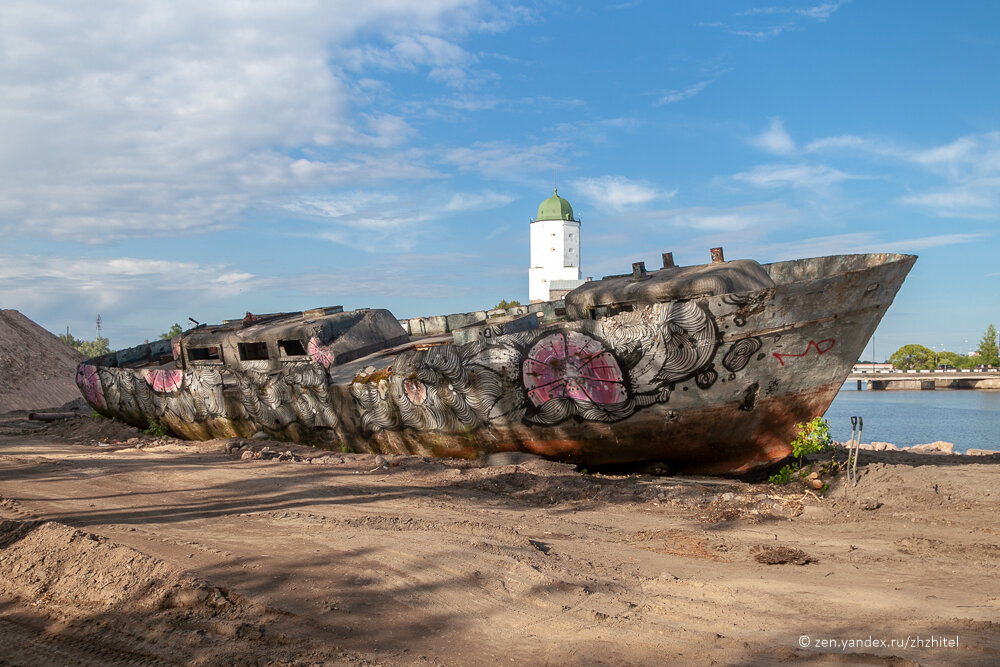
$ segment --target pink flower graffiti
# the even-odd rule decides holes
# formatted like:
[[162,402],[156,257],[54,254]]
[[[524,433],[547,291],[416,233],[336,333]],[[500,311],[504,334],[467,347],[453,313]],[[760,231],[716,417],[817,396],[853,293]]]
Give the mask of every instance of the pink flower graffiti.
[[147,382],[155,391],[162,392],[172,392],[176,391],[181,387],[183,379],[183,371],[179,370],[145,370],[141,373]]
[[310,338],[307,344],[307,351],[312,360],[327,369],[334,364],[335,356],[334,352],[327,346],[323,345],[319,339],[315,336]]
[[524,382],[531,400],[537,407],[552,399],[567,398],[577,401],[586,401],[601,405],[617,404],[626,400],[627,395],[621,370],[613,355],[596,340],[582,333],[570,331],[552,334],[540,339],[530,350],[522,366]]
[[76,376],[76,383],[86,399],[91,405],[99,409],[106,409],[107,405],[103,394],[103,390],[100,378],[96,367],[88,364],[81,364],[78,368]]
[[411,402],[417,405],[422,405],[426,400],[427,393],[424,384],[418,379],[408,378],[401,384],[406,395]]

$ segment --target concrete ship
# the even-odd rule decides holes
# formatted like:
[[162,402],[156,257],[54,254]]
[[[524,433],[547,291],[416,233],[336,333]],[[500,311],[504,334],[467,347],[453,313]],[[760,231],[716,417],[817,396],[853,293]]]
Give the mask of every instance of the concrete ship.
[[641,261],[628,273],[586,283],[559,300],[508,309],[399,320],[385,309],[344,310],[339,307],[255,316],[192,328],[168,341],[153,342],[84,361],[78,366],[77,385],[97,412],[143,428],[155,421],[188,440],[266,435],[334,450],[469,457],[515,450],[585,465],[661,460],[677,471],[717,474],[745,472],[787,458],[798,424],[825,413],[917,258],[911,255],[876,253],[811,258],[762,265],[752,260],[724,261],[721,249],[713,249],[711,264],[681,267],[665,252],[661,269],[648,271]]

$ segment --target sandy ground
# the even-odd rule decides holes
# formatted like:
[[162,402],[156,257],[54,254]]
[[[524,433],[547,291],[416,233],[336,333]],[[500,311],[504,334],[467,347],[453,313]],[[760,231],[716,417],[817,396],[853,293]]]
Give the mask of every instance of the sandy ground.
[[867,664],[1000,664],[1000,491],[997,487],[1000,458],[862,452],[859,486],[845,490],[842,475],[830,477],[826,494],[810,495],[799,484],[782,487],[722,479],[579,471],[572,466],[531,459],[509,465],[432,459],[332,453],[267,441],[220,440],[196,443],[149,437],[104,419],[85,417],[43,424],[13,412],[0,417],[0,665],[315,664]]

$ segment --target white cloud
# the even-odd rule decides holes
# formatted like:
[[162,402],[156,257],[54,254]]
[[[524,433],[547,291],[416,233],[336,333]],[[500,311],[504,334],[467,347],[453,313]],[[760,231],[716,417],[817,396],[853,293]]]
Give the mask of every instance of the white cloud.
[[[823,23],[850,0],[840,0],[835,2],[824,2],[810,6],[773,6],[752,8],[735,13],[734,16],[739,18],[740,22],[723,22],[719,21],[697,24],[706,27],[717,27],[733,34],[758,40],[765,40],[789,31],[802,30],[804,26],[810,22]],[[777,17],[782,17],[782,22],[775,24],[770,22]]]
[[489,142],[478,142],[470,146],[447,150],[441,159],[444,163],[454,165],[462,171],[481,173],[489,177],[507,180],[520,180],[526,172],[535,172],[563,166],[565,158],[566,144],[559,141],[550,141],[539,144],[519,145],[504,141],[493,141]]
[[957,180],[983,177],[1000,176],[1000,132],[990,132],[982,134],[963,136],[948,144],[924,150],[915,151],[910,156],[911,161],[928,168],[945,174]]
[[899,198],[900,203],[921,208],[933,215],[940,217],[976,219],[994,219],[1000,216],[1000,178],[972,182],[949,190],[909,195]]
[[787,31],[795,28],[794,24],[789,23],[770,27],[762,30],[744,30],[732,29],[733,34],[758,40],[763,40],[775,37]]
[[197,2],[73,4],[11,0],[4,4],[0,33],[4,61],[0,77],[0,232],[48,235],[90,242],[218,229],[237,223],[244,211],[276,193],[315,193],[330,184],[360,184],[376,178],[423,178],[435,175],[420,153],[402,150],[415,133],[402,117],[383,113],[365,114],[356,107],[384,94],[370,77],[360,77],[355,87],[340,57],[352,48],[367,49],[372,63],[382,59],[451,86],[458,85],[478,60],[456,42],[476,30],[500,30],[525,14],[504,15],[504,8],[471,0],[427,0],[413,4],[396,0],[230,4]]
[[891,157],[902,157],[906,152],[884,141],[861,137],[854,135],[841,135],[814,140],[805,145],[804,151],[810,153],[815,152],[838,151],[846,152],[851,151]]
[[778,260],[796,259],[806,257],[875,252],[893,252],[910,253],[941,246],[968,243],[984,237],[984,234],[948,234],[893,241],[884,240],[882,234],[875,232],[856,232],[809,238],[795,241],[764,244],[753,250],[755,256],[768,257]]
[[1000,176],[1000,132],[988,132],[980,134],[962,136],[946,144],[929,148],[914,148],[897,145],[883,139],[845,135],[824,138],[812,141],[804,147],[806,152],[823,152],[834,151],[864,153],[916,165],[956,179]]
[[796,149],[795,145],[790,136],[784,128],[783,121],[779,118],[772,118],[768,130],[750,139],[751,144],[768,152],[780,155],[790,155],[794,153]]
[[345,219],[359,216],[365,212],[372,210],[397,209],[398,196],[390,193],[366,191],[340,193],[336,195],[305,197],[282,205],[286,210],[305,215],[334,219]]
[[196,293],[205,292],[205,284],[211,284],[213,297],[223,299],[250,287],[260,287],[263,280],[252,274],[233,270],[225,266],[204,266],[196,263],[132,258],[86,259],[51,256],[8,256],[0,256],[0,291],[13,302],[29,303],[40,309],[53,305],[66,304],[68,310],[77,310],[79,301],[88,303],[96,312],[121,307],[139,298],[146,302],[164,298],[164,294],[177,292]]
[[777,261],[841,254],[859,253],[886,250],[880,244],[879,235],[873,232],[856,232],[803,239],[794,241],[763,244],[752,250],[752,255]]
[[633,181],[621,176],[604,176],[591,178],[579,179],[570,184],[582,196],[599,207],[618,211],[643,205],[658,199],[668,199],[674,196],[677,191],[661,191],[650,185],[642,182]]
[[945,234],[898,241],[892,241],[887,244],[888,248],[902,252],[912,252],[948,245],[953,245],[973,242],[986,237],[988,234],[980,233],[956,233],[952,234]]
[[975,150],[979,144],[978,140],[972,137],[961,137],[950,144],[919,152],[912,158],[918,163],[931,165],[966,161]]
[[699,82],[680,90],[672,90],[664,92],[658,99],[657,104],[669,104],[678,102],[696,95],[712,83],[715,79],[710,79]]
[[[332,288],[347,307],[352,300],[359,306],[379,306],[391,299],[404,303],[435,294],[475,293],[477,287],[456,281],[454,271],[441,274],[438,267],[446,265],[456,270],[482,272],[482,265],[475,256],[456,253],[374,256],[361,271],[348,267],[341,270],[265,276],[225,264],[209,264],[122,257],[103,259],[81,259],[71,256],[17,256],[0,254],[0,293],[3,307],[14,307],[51,331],[63,332],[68,324],[76,337],[91,338],[94,334],[94,318],[101,312],[105,333],[114,349],[136,344],[147,338],[153,339],[176,321],[188,326],[186,319],[189,315],[203,322],[217,322],[224,318],[241,316],[244,311],[265,312],[304,308],[328,302]],[[152,309],[142,304],[156,304]]]
[[305,197],[280,204],[281,208],[317,225],[313,231],[298,228],[292,235],[319,239],[368,251],[383,252],[387,250],[410,251],[427,232],[425,225],[445,215],[498,208],[513,202],[513,197],[491,191],[454,193],[442,204],[432,196],[422,195],[403,196],[390,192],[361,190],[334,195]]
[[734,14],[738,16],[764,15],[785,14],[792,14],[820,21],[824,21],[850,0],[840,0],[836,2],[825,2],[809,7],[775,7],[753,8]]
[[290,235],[318,239],[370,252],[409,251],[424,231],[421,226],[434,218],[434,211],[423,208],[418,201],[404,201],[397,195],[378,191],[344,193],[336,195],[309,197],[287,202],[280,205],[284,209],[316,224],[315,230],[310,231],[299,228]]
[[478,211],[500,208],[514,201],[513,197],[488,190],[476,193],[455,193],[443,207],[444,211],[451,213],[455,212]]
[[305,197],[279,204],[281,208],[316,224],[313,231],[298,228],[292,235],[313,238],[372,252],[411,251],[418,241],[427,235],[426,225],[445,215],[487,210],[504,206],[513,201],[513,197],[488,190],[477,192],[460,192],[439,200],[437,196],[425,193],[404,196],[379,190],[346,192],[333,195]]
[[659,216],[677,226],[707,231],[726,231],[730,232],[750,229],[767,230],[785,226],[801,219],[801,212],[791,209],[779,202],[770,202],[720,209],[705,207],[698,207],[660,212]]
[[823,165],[781,164],[760,165],[748,171],[735,174],[732,178],[760,188],[792,187],[819,190],[824,189],[835,183],[856,177]]

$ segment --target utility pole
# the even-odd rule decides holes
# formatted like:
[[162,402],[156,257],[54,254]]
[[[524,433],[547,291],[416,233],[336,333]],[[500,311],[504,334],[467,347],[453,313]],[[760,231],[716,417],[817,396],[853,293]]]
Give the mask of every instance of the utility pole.
[[96,320],[96,324],[97,338],[100,339],[101,337],[101,316],[102,315],[98,314]]

